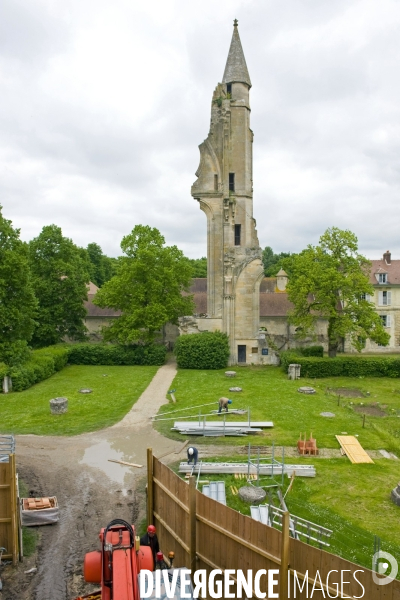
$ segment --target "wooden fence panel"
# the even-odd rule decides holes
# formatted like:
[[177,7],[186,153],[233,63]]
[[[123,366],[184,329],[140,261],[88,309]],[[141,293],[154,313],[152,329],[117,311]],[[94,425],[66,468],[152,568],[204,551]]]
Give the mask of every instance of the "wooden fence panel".
[[[175,553],[175,563],[180,566],[189,566],[189,558],[188,554],[189,542],[189,520],[188,497],[189,487],[187,483],[177,476],[167,467],[153,457],[153,467],[154,521],[157,528],[157,533],[160,543],[160,547],[166,555],[172,549]],[[179,542],[183,541],[183,546]]]
[[[253,575],[260,569],[280,569],[283,537],[281,532],[237,512],[196,491],[196,518],[197,522],[196,549],[197,557],[196,568],[209,570],[216,569],[253,570]],[[343,585],[344,597],[355,598],[362,597],[368,600],[400,600],[400,581],[396,580],[387,585],[377,585],[372,578],[372,571],[354,564],[344,559],[290,537],[289,543],[290,589],[288,597],[296,597],[300,600],[309,598],[316,576],[317,580],[312,598],[318,600],[328,597],[326,588],[322,593],[320,582],[326,587],[328,577],[329,594],[334,598],[338,584],[340,593],[341,572],[344,572],[343,580],[349,582]],[[189,567],[190,542],[189,485],[167,467],[153,457],[154,499],[154,513],[157,523],[161,545],[164,552],[174,548],[176,556],[175,565]],[[300,593],[298,586],[294,595],[294,570],[301,585],[308,572],[308,590],[306,584]],[[264,575],[261,579],[260,589],[266,592],[266,579]],[[359,571],[356,576],[364,588],[365,592],[354,577],[355,571]],[[177,542],[177,538],[183,541],[182,547]]]
[[9,463],[0,463],[0,546],[6,547],[7,551],[3,555],[3,559],[12,560],[15,565],[18,559],[18,524],[16,478],[16,471],[15,454],[9,456]]

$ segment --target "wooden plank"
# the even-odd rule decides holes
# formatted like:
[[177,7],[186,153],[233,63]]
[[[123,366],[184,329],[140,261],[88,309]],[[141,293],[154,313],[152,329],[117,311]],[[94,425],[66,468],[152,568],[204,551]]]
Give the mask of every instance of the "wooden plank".
[[287,600],[288,596],[288,576],[289,554],[289,520],[290,516],[288,510],[283,514],[282,521],[281,556],[279,592],[279,600]]
[[190,532],[189,535],[190,541],[189,545],[190,549],[190,566],[192,577],[193,579],[196,568],[196,546],[197,548],[196,539],[196,478],[192,475],[189,480],[189,528]]
[[10,471],[10,492],[11,505],[12,527],[12,553],[13,557],[12,559],[14,567],[17,563],[19,558],[18,547],[18,531],[17,492],[16,469],[16,465],[15,454],[11,454],[9,457]]
[[147,524],[154,524],[153,517],[153,456],[151,448],[147,448]]
[[355,436],[340,436],[336,435],[337,440],[352,463],[356,464],[361,463],[372,463],[374,462],[363,448]]
[[113,459],[108,459],[108,462],[111,462],[127,466],[138,468],[142,468],[143,466],[144,465],[134,464],[136,463],[131,463],[124,461]]

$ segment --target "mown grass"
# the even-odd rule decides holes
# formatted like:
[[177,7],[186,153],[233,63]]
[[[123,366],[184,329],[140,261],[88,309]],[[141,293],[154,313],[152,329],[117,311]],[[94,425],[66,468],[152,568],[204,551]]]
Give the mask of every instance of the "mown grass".
[[[66,435],[70,436],[101,429],[112,425],[122,419],[149,384],[159,367],[152,366],[81,366],[71,365],[44,381],[22,392],[15,392],[1,396],[0,409],[0,433],[51,435]],[[49,400],[56,397],[68,397],[68,412],[61,415],[50,415]],[[78,391],[83,388],[91,388],[93,393],[83,394]]]
[[[313,380],[303,378],[299,381],[292,381],[277,367],[236,367],[236,378],[230,379],[225,377],[225,370],[210,371],[180,370],[171,386],[176,389],[177,403],[162,408],[160,412],[193,407],[193,411],[176,412],[170,421],[159,421],[154,426],[163,434],[176,439],[182,439],[181,435],[170,431],[174,420],[188,420],[188,415],[197,415],[200,411],[204,414],[217,407],[218,397],[227,396],[233,399],[232,407],[249,408],[251,420],[272,420],[274,427],[259,434],[242,438],[211,438],[213,443],[242,445],[249,442],[253,445],[269,445],[273,442],[280,445],[295,445],[301,432],[313,433],[319,447],[339,448],[335,435],[345,433],[357,436],[362,446],[368,449],[379,449],[383,447],[390,451],[400,453],[400,383],[396,380],[385,378],[332,378]],[[354,407],[361,404],[368,405],[385,406],[385,417],[366,416],[364,428],[362,409],[360,413],[354,411]],[[357,388],[365,394],[364,398],[340,398],[340,406],[336,395],[329,393],[328,388]],[[317,390],[315,395],[306,395],[297,391],[300,386],[312,386]],[[194,440],[197,444],[210,443],[210,438],[199,437]],[[244,391],[237,393],[228,391],[231,386],[241,387]],[[228,415],[228,419],[245,421],[247,417]],[[331,412],[335,414],[334,418],[321,417],[321,412]],[[214,401],[216,406],[196,407]]]

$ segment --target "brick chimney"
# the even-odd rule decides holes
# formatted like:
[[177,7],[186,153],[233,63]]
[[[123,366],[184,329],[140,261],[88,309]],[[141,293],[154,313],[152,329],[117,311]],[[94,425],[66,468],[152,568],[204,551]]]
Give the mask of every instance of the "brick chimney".
[[391,254],[389,250],[388,250],[383,254],[383,258],[387,265],[390,265],[391,263]]

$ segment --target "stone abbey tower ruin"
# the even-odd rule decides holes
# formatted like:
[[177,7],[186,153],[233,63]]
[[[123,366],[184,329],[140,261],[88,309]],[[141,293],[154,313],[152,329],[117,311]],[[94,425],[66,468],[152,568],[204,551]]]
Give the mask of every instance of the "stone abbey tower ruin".
[[230,342],[230,364],[258,362],[259,326],[260,321],[259,298],[260,283],[263,277],[263,269],[259,244],[253,216],[253,159],[252,155],[253,133],[250,127],[250,111],[249,94],[251,83],[238,31],[237,20],[235,20],[233,34],[222,82],[217,85],[212,98],[210,131],[207,138],[200,146],[200,164],[196,173],[197,179],[191,188],[191,194],[199,203],[207,218],[207,317],[197,319],[198,331],[222,331],[228,334]]

